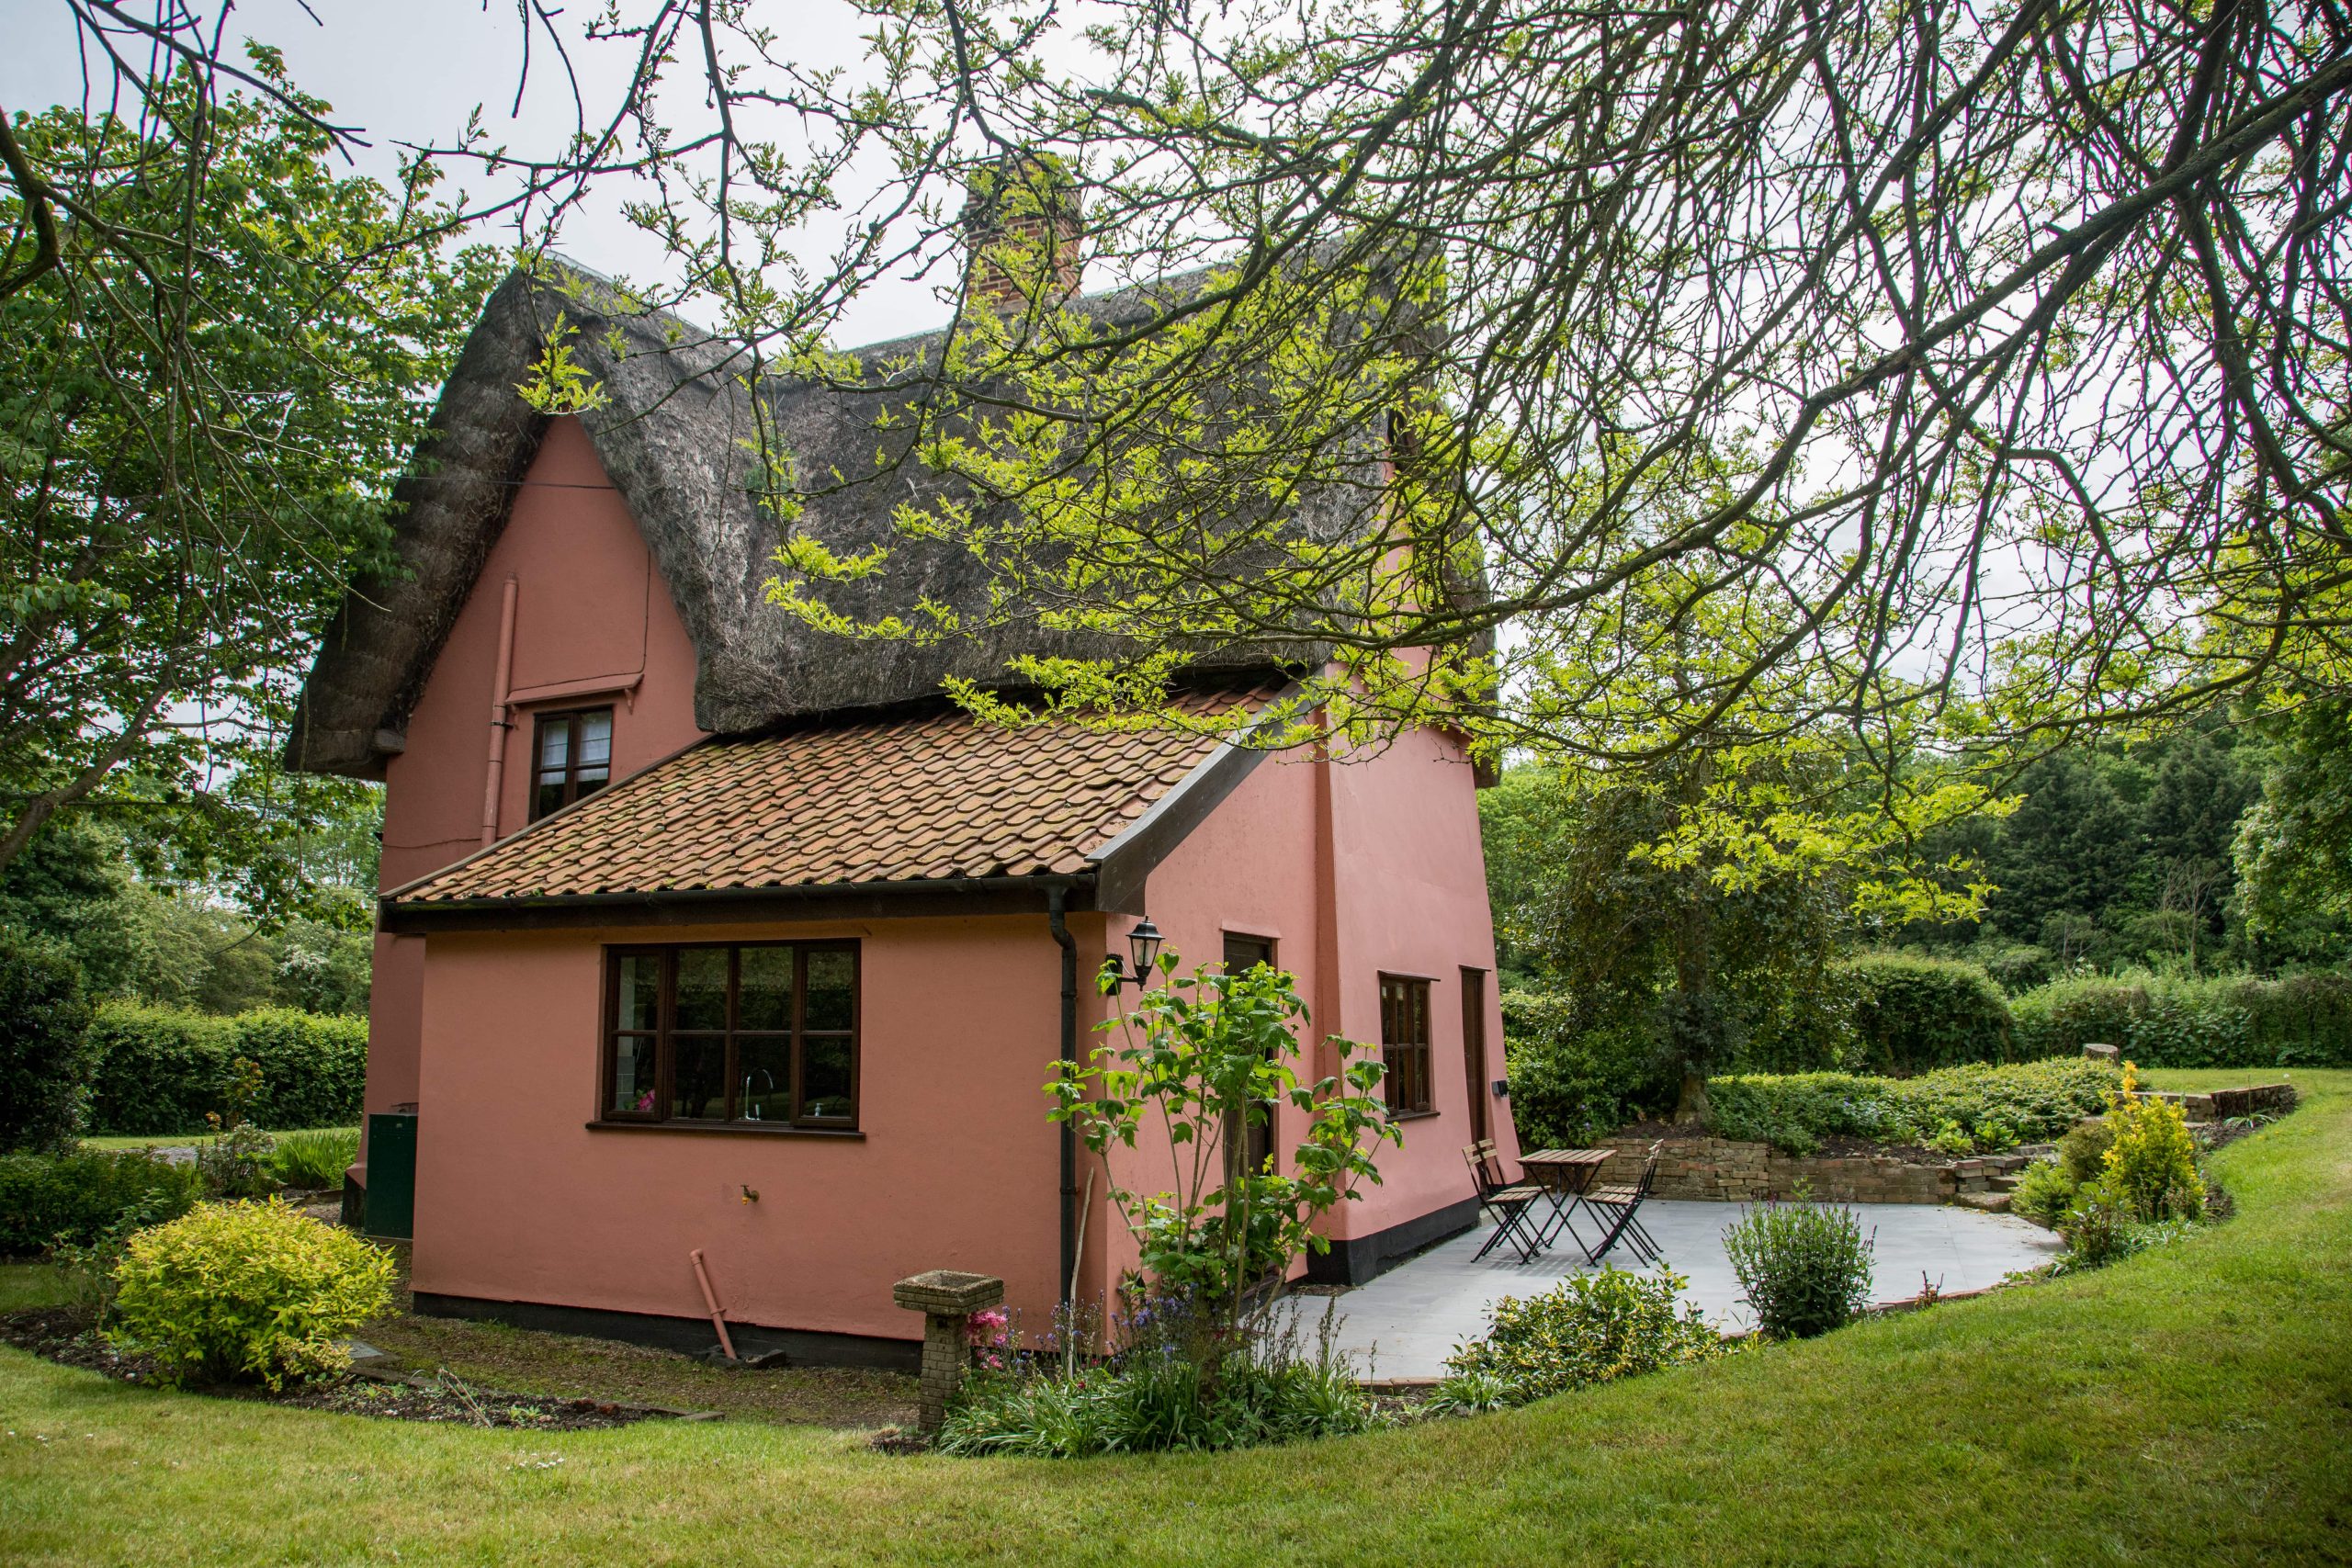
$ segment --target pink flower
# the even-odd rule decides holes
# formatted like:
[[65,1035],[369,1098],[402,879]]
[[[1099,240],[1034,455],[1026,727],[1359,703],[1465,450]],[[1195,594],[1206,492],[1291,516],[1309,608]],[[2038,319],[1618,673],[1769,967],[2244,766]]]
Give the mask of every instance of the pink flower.
[[1007,1331],[1010,1316],[1001,1309],[990,1309],[971,1314],[967,1321],[967,1342],[976,1347],[1003,1347],[1009,1343],[1010,1337]]

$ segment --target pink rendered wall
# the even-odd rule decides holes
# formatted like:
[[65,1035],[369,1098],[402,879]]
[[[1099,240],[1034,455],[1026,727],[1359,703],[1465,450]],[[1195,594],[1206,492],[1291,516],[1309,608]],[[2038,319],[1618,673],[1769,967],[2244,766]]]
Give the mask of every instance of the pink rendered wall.
[[[1333,1212],[1325,1227],[1332,1237],[1366,1236],[1475,1195],[1460,1150],[1471,1140],[1460,970],[1486,970],[1484,1086],[1505,1076],[1493,935],[1472,768],[1456,741],[1426,729],[1347,761],[1321,761],[1304,752],[1268,759],[1151,874],[1145,906],[1188,970],[1220,958],[1225,932],[1274,938],[1278,965],[1292,972],[1313,1016],[1302,1037],[1313,1047],[1332,1032],[1376,1047],[1380,1037],[1379,976],[1384,972],[1431,977],[1433,1114],[1403,1122],[1404,1145],[1376,1151],[1383,1181]],[[1135,1250],[1106,1205],[1089,1213],[1088,1291],[1098,1292],[1136,1263]],[[1153,1192],[1170,1182],[1169,1149],[1157,1137],[1115,1158],[1110,1171],[1123,1185]],[[1510,1159],[1518,1150],[1508,1105],[1487,1092],[1488,1131]],[[1298,1073],[1310,1081],[1337,1070],[1337,1056],[1317,1047],[1300,1058]],[[1303,1132],[1302,1113],[1285,1110],[1278,1120],[1276,1147],[1293,1147]],[[1102,938],[1122,953],[1131,919],[1111,919]]]
[[[1315,819],[1316,761],[1303,753],[1268,758],[1149,874],[1145,908],[1181,961],[1180,975],[1220,961],[1226,933],[1273,941],[1275,965],[1290,971],[1312,1014],[1294,1070],[1309,1082],[1331,1069],[1316,1044],[1327,1032],[1317,999],[1324,964],[1318,953]],[[1114,1211],[1106,1202],[1089,1213],[1088,1295],[1096,1300],[1138,1263],[1137,1250]],[[1136,1150],[1114,1151],[1105,1175],[1129,1190],[1152,1194],[1173,1185],[1172,1150],[1157,1127],[1148,1127]],[[1091,978],[1102,962],[1098,952],[1085,968],[1094,1020],[1131,1010],[1138,993],[1126,987],[1113,999],[1091,995]],[[1277,1113],[1274,1147],[1286,1153],[1302,1135],[1302,1114],[1286,1108]],[[1112,951],[1126,955],[1125,934],[1135,920],[1114,916],[1106,927]],[[1080,1051],[1128,1038],[1116,1032],[1091,1035]],[[1090,1156],[1081,1153],[1081,1186]]]
[[[388,763],[381,886],[392,888],[439,869],[479,848],[504,581],[518,583],[511,685],[519,697],[507,742],[498,831],[511,834],[527,822],[533,712],[612,704],[615,778],[664,757],[698,737],[693,716],[695,651],[647,547],[577,419],[554,420],[514,498],[511,516],[450,633],[410,718],[405,750]],[[379,936],[371,1010],[368,1110],[417,1100],[423,938]],[[531,700],[533,687],[602,685],[603,693]]]
[[[1383,972],[1430,977],[1434,1116],[1405,1123],[1405,1146],[1383,1162],[1385,1185],[1372,1201],[1346,1206],[1332,1234],[1358,1236],[1474,1194],[1461,1149],[1471,1138],[1463,1028],[1462,967],[1485,970],[1486,1084],[1505,1076],[1493,927],[1472,767],[1459,741],[1431,729],[1410,731],[1368,758],[1336,763],[1330,770],[1339,945],[1343,961],[1339,979],[1339,1031],[1351,1039],[1377,1043],[1381,1031],[1378,976]],[[1515,1162],[1518,1145],[1507,1103],[1487,1089],[1487,1125],[1507,1163]]]
[[[1056,1295],[1057,1144],[1043,1090],[1058,1044],[1059,953],[1041,915],[778,927],[433,935],[428,943],[413,1282],[421,1292],[684,1316],[705,1315],[687,1253],[702,1247],[731,1319],[775,1327],[914,1338],[922,1323],[891,1302],[891,1282],[925,1269],[962,1269],[998,1274],[1035,1325],[1044,1323]],[[847,936],[862,940],[861,1138],[586,1129],[597,1097],[603,942]]]

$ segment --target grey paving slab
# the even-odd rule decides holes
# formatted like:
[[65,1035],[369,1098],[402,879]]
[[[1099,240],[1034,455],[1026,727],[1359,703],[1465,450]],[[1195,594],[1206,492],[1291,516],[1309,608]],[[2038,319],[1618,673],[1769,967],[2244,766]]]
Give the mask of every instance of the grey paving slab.
[[[1456,1344],[1483,1333],[1492,1304],[1505,1297],[1536,1294],[1574,1275],[1598,1271],[1565,1235],[1547,1252],[1524,1264],[1506,1245],[1479,1260],[1475,1255],[1489,1232],[1482,1225],[1394,1268],[1365,1285],[1332,1299],[1338,1346],[1356,1357],[1367,1376],[1412,1379],[1442,1376],[1443,1360]],[[1925,1282],[1947,1293],[1976,1290],[2051,1260],[2063,1246],[2055,1235],[2022,1219],[1943,1205],[1857,1205],[1865,1231],[1874,1236],[1873,1299],[1891,1302],[1919,1294]],[[1684,1294],[1726,1332],[1753,1325],[1723,1245],[1723,1231],[1745,1212],[1746,1204],[1652,1200],[1640,1213],[1671,1268],[1690,1280]],[[1325,1302],[1307,1296],[1290,1303],[1291,1310],[1319,1317]],[[1638,1268],[1638,1260],[1622,1244],[1606,1261],[1621,1268]],[[1591,1222],[1579,1213],[1577,1223],[1591,1236]]]

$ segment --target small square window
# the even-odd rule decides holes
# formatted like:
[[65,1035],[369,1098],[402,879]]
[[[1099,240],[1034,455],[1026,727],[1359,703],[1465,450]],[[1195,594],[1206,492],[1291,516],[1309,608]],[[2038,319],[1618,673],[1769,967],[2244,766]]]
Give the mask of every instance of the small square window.
[[613,711],[607,707],[537,715],[535,721],[533,788],[530,815],[533,821],[598,790],[610,782],[613,736]]

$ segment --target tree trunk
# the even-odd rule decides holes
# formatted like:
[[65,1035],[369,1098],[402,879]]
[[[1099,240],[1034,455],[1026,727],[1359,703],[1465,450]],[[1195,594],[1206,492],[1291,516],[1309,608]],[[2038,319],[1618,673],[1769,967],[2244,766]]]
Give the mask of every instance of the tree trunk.
[[1679,1094],[1673,1120],[1678,1124],[1703,1124],[1711,1119],[1711,1106],[1706,1090],[1704,1075],[1685,1068],[1682,1077]]
[[[1674,942],[1678,1001],[1677,1044],[1682,1078],[1673,1121],[1679,1125],[1704,1122],[1710,1111],[1704,1078],[1709,1061],[1691,1049],[1693,1022],[1703,1020],[1712,1023],[1712,1010],[1706,1005],[1712,990],[1712,912],[1704,868],[1696,867],[1685,872],[1684,907]],[[1712,757],[1703,748],[1694,752],[1684,772],[1683,800],[1688,810],[1702,806],[1712,773]]]

